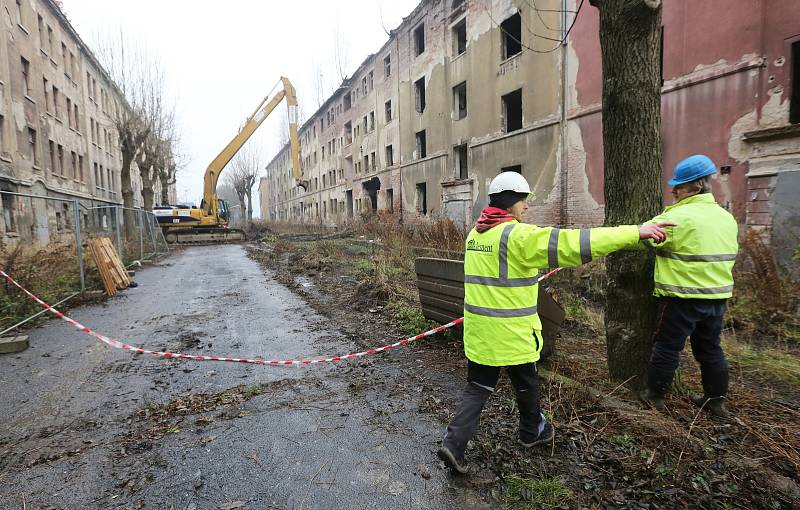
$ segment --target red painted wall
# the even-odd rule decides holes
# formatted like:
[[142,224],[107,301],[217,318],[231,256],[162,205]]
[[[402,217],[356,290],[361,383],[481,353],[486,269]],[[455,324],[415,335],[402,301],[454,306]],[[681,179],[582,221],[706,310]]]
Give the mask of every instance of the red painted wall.
[[[670,202],[666,180],[677,162],[690,154],[705,153],[720,166],[731,166],[729,176],[718,176],[714,183],[715,195],[740,221],[744,221],[747,190],[746,178],[747,162],[734,160],[729,154],[728,147],[733,124],[744,115],[761,109],[769,98],[767,91],[779,85],[789,90],[789,46],[791,39],[800,36],[800,2],[793,0],[671,0],[663,2],[665,92],[662,97],[662,123],[664,158],[665,204]],[[570,117],[600,104],[602,96],[602,68],[600,52],[598,11],[586,2],[570,35],[570,42],[579,62],[575,88],[578,103],[570,105]],[[597,111],[575,120],[581,128],[581,135],[587,158],[585,171],[589,182],[589,192],[597,203],[603,203],[602,183],[603,169],[601,112]],[[730,67],[739,62],[751,61],[766,56],[764,66],[734,72]],[[681,88],[678,84],[688,80],[696,80],[702,76],[702,80]],[[787,63],[777,67],[775,60],[783,54]],[[569,211],[568,216],[581,217],[581,211]]]

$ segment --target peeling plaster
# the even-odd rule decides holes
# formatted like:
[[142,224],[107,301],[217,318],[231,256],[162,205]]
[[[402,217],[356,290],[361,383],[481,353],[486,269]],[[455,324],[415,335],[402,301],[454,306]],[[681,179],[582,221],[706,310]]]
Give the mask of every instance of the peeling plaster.
[[567,165],[571,176],[576,176],[580,179],[578,183],[572,182],[567,191],[571,196],[579,192],[582,199],[590,209],[599,209],[602,207],[594,198],[589,190],[589,184],[588,175],[586,168],[587,154],[584,147],[582,133],[580,128],[577,122],[568,122],[567,127],[568,157]]

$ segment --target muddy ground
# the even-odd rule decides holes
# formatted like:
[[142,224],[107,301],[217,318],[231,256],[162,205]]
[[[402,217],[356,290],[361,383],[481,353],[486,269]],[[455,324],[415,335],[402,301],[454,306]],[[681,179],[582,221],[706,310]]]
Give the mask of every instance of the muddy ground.
[[[413,350],[330,366],[280,367],[173,360],[132,355],[101,344],[62,322],[53,320],[27,332],[32,347],[22,353],[0,357],[0,509],[246,509],[415,508],[448,509],[489,507],[470,486],[450,477],[434,456],[442,429],[435,417],[418,412],[425,402],[420,379],[424,366],[407,365]],[[135,275],[139,285],[102,304],[76,308],[69,313],[83,323],[120,340],[152,349],[263,358],[313,357],[353,351],[368,326],[342,330],[248,257],[240,245],[189,248]],[[348,303],[339,300],[336,308],[347,309]]]
[[[474,469],[461,483],[474,489],[493,507],[522,508],[800,508],[799,470],[798,385],[732,360],[731,406],[737,418],[718,422],[690,405],[687,394],[699,388],[699,373],[687,352],[678,386],[668,402],[668,416],[642,407],[627,388],[609,380],[605,371],[605,347],[600,333],[575,318],[568,319],[559,337],[557,355],[543,364],[546,376],[542,386],[542,409],[556,423],[556,440],[545,448],[524,451],[516,443],[516,409],[510,385],[506,380],[491,399],[479,433],[467,452]],[[373,346],[379,338],[399,338],[419,321],[397,304],[408,296],[391,295],[391,289],[382,284],[387,268],[379,268],[379,249],[365,238],[319,240],[319,236],[281,235],[251,246],[251,256],[276,273],[277,279],[300,294],[319,312],[363,346]],[[367,373],[359,366],[353,374],[373,381],[370,390],[411,386],[419,395],[419,410],[443,426],[454,412],[466,367],[458,333],[432,338],[392,356],[376,358]],[[405,374],[398,382],[397,372]]]

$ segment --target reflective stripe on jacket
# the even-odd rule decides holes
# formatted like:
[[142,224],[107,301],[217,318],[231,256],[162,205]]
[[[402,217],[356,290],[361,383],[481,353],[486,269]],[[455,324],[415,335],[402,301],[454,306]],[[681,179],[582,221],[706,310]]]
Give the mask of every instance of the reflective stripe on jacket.
[[663,213],[647,223],[670,222],[678,226],[668,228],[668,239],[662,244],[649,243],[656,249],[654,296],[700,299],[723,299],[731,297],[734,283],[732,271],[738,251],[738,225],[733,216],[717,204],[711,192],[688,197],[665,209]]
[[617,250],[636,247],[639,239],[638,228],[634,226],[586,229],[562,229],[536,226],[513,221],[497,225],[482,233],[472,230],[467,237],[465,256],[464,343],[466,357],[476,363],[493,366],[508,366],[538,361],[542,346],[540,342],[541,334],[534,335],[534,331],[541,331],[541,322],[537,313],[538,287],[536,281],[540,269],[551,267],[575,267]]

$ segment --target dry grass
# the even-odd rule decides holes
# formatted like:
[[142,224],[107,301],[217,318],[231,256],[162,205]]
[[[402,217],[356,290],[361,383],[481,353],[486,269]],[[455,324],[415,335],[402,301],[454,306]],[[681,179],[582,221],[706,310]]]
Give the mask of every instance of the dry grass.
[[[0,267],[23,286],[46,302],[53,303],[80,289],[80,276],[77,257],[74,246],[67,244],[52,244],[45,247],[32,247],[19,244],[12,248],[0,244]],[[26,296],[14,286],[4,280],[0,288],[0,329],[4,329],[41,310],[40,306]],[[87,288],[99,288],[100,281],[87,254],[84,261]]]

